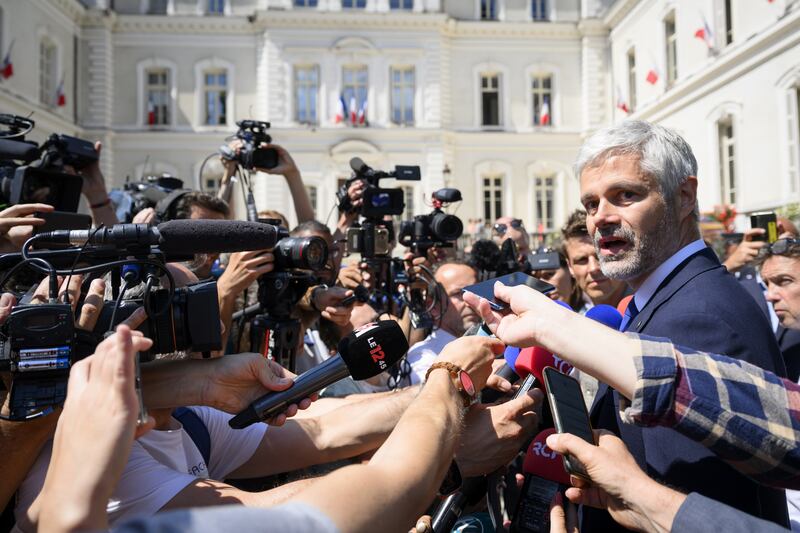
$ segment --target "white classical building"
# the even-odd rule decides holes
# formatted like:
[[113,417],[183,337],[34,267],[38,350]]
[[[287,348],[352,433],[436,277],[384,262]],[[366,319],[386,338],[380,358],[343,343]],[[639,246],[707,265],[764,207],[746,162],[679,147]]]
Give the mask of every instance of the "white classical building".
[[[785,0],[323,0],[0,0],[0,57],[10,56],[15,74],[0,82],[0,111],[32,116],[37,122],[36,140],[54,131],[104,141],[103,168],[114,187],[147,174],[170,172],[195,187],[213,188],[220,168],[212,163],[201,178],[200,163],[235,130],[235,121],[247,118],[272,122],[271,136],[295,157],[323,221],[334,206],[336,189],[350,174],[348,160],[356,155],[377,169],[417,163],[423,171],[421,183],[403,182],[411,215],[426,212],[425,199],[439,187],[459,187],[465,200],[456,213],[463,219],[491,220],[502,214],[520,217],[530,231],[557,229],[578,202],[578,184],[571,167],[582,138],[597,128],[631,115],[677,128],[693,146],[700,163],[700,200],[703,210],[721,202],[734,203],[741,212],[773,208],[800,199],[798,106],[800,11]],[[293,217],[288,190],[280,177],[260,175],[253,179],[258,207],[278,209]],[[706,18],[707,40],[694,37]],[[61,82],[67,103],[60,107],[56,98]],[[650,69],[658,79],[649,84]]]

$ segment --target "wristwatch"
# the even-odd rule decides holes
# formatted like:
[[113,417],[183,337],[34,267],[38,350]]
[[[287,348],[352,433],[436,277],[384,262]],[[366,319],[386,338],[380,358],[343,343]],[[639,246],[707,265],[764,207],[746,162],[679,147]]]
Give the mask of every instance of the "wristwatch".
[[453,383],[456,389],[462,396],[464,400],[464,406],[469,407],[475,401],[476,395],[476,391],[472,380],[468,373],[453,363],[440,361],[432,364],[427,371],[425,380],[427,383],[429,375],[432,371],[438,368],[442,368],[448,371],[451,377]]

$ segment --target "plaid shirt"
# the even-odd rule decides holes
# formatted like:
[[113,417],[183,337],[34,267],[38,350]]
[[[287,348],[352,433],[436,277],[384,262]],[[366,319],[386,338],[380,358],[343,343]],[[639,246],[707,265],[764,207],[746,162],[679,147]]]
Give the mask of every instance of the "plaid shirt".
[[800,386],[751,364],[724,356],[700,352],[675,346],[667,340],[627,333],[641,342],[641,355],[636,357],[637,383],[632,402],[620,396],[620,415],[624,422],[647,426],[667,426],[702,444],[738,470],[762,484],[783,488],[800,489]]

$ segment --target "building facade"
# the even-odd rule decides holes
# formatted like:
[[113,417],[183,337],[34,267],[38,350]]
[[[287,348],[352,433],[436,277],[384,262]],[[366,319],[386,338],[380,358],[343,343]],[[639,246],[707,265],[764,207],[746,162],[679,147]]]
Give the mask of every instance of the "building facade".
[[[797,106],[799,14],[787,0],[359,0],[0,0],[0,47],[13,63],[14,75],[0,81],[0,109],[37,119],[36,140],[54,131],[103,141],[103,167],[113,187],[146,174],[172,173],[194,187],[213,189],[222,169],[212,156],[200,177],[201,164],[235,129],[237,119],[269,120],[274,141],[290,151],[301,170],[321,220],[334,211],[336,189],[351,173],[347,162],[356,155],[375,168],[389,170],[395,165],[420,165],[422,182],[382,182],[383,186],[404,186],[409,215],[427,213],[430,194],[440,187],[459,187],[465,199],[455,212],[464,220],[490,221],[503,214],[521,218],[530,232],[554,232],[578,202],[578,183],[571,167],[582,138],[597,128],[632,115],[678,129],[692,145],[700,163],[700,203],[703,210],[721,202],[734,203],[741,212],[773,208],[799,199]],[[281,177],[258,174],[252,180],[259,209],[278,209],[293,218],[290,196]],[[705,15],[708,38],[693,37]],[[651,68],[657,79],[648,83]]]

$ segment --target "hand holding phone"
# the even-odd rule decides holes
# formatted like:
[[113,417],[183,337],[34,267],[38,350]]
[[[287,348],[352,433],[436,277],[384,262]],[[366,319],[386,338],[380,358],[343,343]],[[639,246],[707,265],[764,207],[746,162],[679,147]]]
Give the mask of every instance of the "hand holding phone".
[[[596,445],[588,413],[584,401],[579,382],[573,378],[562,373],[552,367],[545,367],[543,374],[547,395],[553,416],[555,428],[558,433],[568,433],[578,436],[592,445]],[[569,455],[563,455],[564,468],[569,474],[589,481],[589,477],[583,464],[575,458]]]
[[508,303],[496,299],[494,295],[494,284],[499,281],[505,285],[511,287],[519,285],[525,285],[545,294],[555,290],[554,286],[522,272],[516,272],[488,280],[462,288],[462,292],[469,292],[486,299],[493,310],[500,311],[508,309]]

